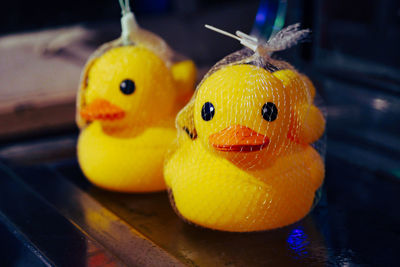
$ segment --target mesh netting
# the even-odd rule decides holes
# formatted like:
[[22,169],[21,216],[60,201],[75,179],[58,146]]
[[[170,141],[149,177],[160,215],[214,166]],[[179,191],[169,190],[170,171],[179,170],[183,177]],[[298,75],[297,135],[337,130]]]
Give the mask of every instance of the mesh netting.
[[193,94],[196,72],[193,62],[189,60],[178,61],[176,55],[160,37],[137,26],[132,13],[126,11],[123,17],[123,26],[127,29],[121,38],[103,45],[90,57],[82,74],[77,101],[77,123],[81,130],[78,142],[78,158],[81,168],[88,179],[96,185],[111,190],[129,192],[144,192],[164,190],[165,186],[162,172],[164,158],[168,148],[176,136],[174,121],[177,113],[188,101]]
[[321,109],[317,107],[316,92],[312,82],[304,75],[298,72],[287,62],[271,58],[269,52],[259,47],[256,52],[246,48],[227,56],[215,65],[206,75],[198,86],[192,99],[178,114],[176,122],[178,137],[174,148],[168,156],[165,164],[164,173],[172,203],[179,215],[189,222],[209,228],[230,231],[260,231],[284,226],[300,220],[309,212],[315,202],[315,197],[323,182],[324,176],[324,139],[325,119]]

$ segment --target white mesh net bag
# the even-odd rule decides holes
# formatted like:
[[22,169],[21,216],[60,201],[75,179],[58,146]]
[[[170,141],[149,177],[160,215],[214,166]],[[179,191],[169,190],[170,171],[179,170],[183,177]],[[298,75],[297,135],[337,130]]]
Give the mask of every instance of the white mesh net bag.
[[179,57],[176,53],[172,51],[163,39],[153,33],[140,28],[137,24],[133,14],[130,10],[128,2],[120,0],[122,11],[122,32],[121,37],[100,47],[89,59],[82,74],[77,100],[77,123],[81,130],[78,142],[78,160],[82,170],[88,179],[96,185],[109,190],[128,192],[145,192],[165,190],[165,185],[162,172],[164,159],[168,148],[175,138],[176,132],[174,121],[177,113],[187,102],[193,94],[196,74],[196,68],[191,60],[178,61]]
[[312,209],[324,179],[324,142],[325,116],[316,105],[316,91],[311,81],[304,75],[296,71],[289,63],[271,58],[272,52],[285,49],[295,44],[307,34],[308,30],[299,30],[299,25],[295,24],[284,29],[264,43],[258,43],[257,39],[239,32],[234,37],[247,47],[224,58],[211,68],[198,86],[192,99],[178,114],[176,122],[178,136],[175,147],[168,156],[164,168],[164,174],[172,203],[178,214],[185,220],[204,227],[220,230],[240,232],[267,230],[284,226],[300,220]]

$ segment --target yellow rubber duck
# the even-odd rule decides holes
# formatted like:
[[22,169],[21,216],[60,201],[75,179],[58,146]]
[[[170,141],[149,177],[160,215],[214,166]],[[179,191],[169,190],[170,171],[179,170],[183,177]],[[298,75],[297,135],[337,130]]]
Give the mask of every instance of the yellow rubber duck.
[[[271,73],[263,68],[249,64],[232,64],[220,68],[205,78],[199,86],[195,98],[177,116],[177,125],[186,131],[179,135],[178,146],[165,165],[164,174],[175,209],[186,220],[204,227],[227,231],[242,232],[266,230],[284,226],[300,220],[308,213],[312,206],[316,190],[321,186],[324,176],[324,165],[321,156],[310,144],[318,139],[324,130],[325,121],[319,109],[311,103],[316,91],[307,78],[292,70],[282,70]],[[311,127],[314,131],[306,131]]]
[[82,80],[77,102],[77,122],[81,130],[77,146],[78,160],[82,170],[87,178],[94,184],[105,189],[123,192],[148,192],[164,190],[165,186],[162,172],[164,157],[169,146],[176,136],[174,121],[178,108],[184,105],[193,92],[196,74],[196,69],[192,61],[188,60],[176,63],[170,61],[170,50],[161,38],[137,27],[132,13],[126,11],[122,20],[123,34],[121,38],[100,48],[88,62],[82,76]]

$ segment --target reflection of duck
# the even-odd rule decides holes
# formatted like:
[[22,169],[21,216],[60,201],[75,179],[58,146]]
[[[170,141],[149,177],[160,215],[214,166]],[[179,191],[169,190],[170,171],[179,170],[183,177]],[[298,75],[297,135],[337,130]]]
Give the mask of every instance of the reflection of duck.
[[254,231],[270,229],[287,225],[304,217],[311,208],[316,190],[321,186],[324,175],[324,166],[321,157],[309,144],[317,140],[324,130],[325,121],[317,107],[311,104],[314,93],[312,85],[305,81],[294,71],[282,70],[271,74],[262,68],[251,65],[242,64],[223,67],[206,78],[200,86],[195,99],[178,114],[177,123],[190,134],[179,136],[180,145],[166,164],[164,171],[167,185],[170,188],[176,209],[184,218],[196,224],[214,229],[232,231]]
[[194,85],[195,67],[191,61],[185,61],[174,65],[168,68],[164,61],[149,49],[140,45],[128,45],[109,49],[104,54],[90,62],[86,68],[78,104],[78,123],[82,128],[88,121],[93,122],[83,128],[78,143],[78,157],[81,168],[89,180],[100,187],[112,190],[130,192],[156,191],[165,189],[162,173],[162,169],[165,152],[176,135],[176,131],[173,126],[173,119],[176,113],[176,107]]

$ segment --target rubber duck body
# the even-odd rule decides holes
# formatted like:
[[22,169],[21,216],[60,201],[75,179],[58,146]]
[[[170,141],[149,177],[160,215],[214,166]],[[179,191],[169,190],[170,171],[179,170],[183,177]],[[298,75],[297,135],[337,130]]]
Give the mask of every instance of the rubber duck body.
[[77,123],[81,130],[77,145],[78,161],[85,176],[94,184],[105,189],[123,192],[149,192],[165,190],[165,184],[162,171],[164,158],[168,148],[176,136],[174,121],[179,106],[183,106],[184,101],[190,96],[193,91],[196,70],[193,63],[189,60],[174,63],[171,59],[173,53],[160,37],[139,28],[135,28],[131,35],[106,44],[99,48],[89,60],[83,73],[77,103]]
[[268,63],[255,61],[256,54],[245,49],[227,57],[213,67],[199,85],[191,102],[178,114],[177,121],[179,133],[176,148],[166,162],[164,173],[166,181],[175,210],[185,220],[200,226],[223,231],[243,232],[269,230],[293,223],[304,217],[312,208],[316,191],[322,186],[324,175],[324,164],[321,155],[310,144],[319,139],[324,132],[325,120],[321,112],[313,103],[315,89],[310,81],[287,64],[269,59]]

